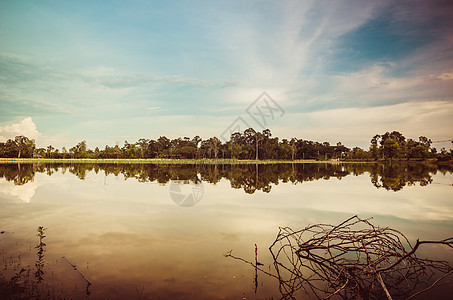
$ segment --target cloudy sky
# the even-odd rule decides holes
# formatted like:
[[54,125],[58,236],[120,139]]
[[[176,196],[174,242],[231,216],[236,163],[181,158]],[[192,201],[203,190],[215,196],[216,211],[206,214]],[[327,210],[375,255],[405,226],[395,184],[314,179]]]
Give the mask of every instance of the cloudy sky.
[[[348,146],[368,147],[370,138],[375,134],[397,129],[410,139],[424,135],[436,140],[453,139],[453,1],[384,1],[140,1],[0,1],[0,140],[22,134],[35,139],[38,146],[72,146],[84,139],[91,148],[137,141],[140,137],[157,139],[161,134],[171,138],[199,135],[204,138],[221,135],[232,128],[249,126],[262,131],[262,116],[253,114],[253,110],[267,115],[265,127],[281,138],[295,137],[335,143],[341,141]],[[259,97],[264,91],[270,96],[265,105]]]

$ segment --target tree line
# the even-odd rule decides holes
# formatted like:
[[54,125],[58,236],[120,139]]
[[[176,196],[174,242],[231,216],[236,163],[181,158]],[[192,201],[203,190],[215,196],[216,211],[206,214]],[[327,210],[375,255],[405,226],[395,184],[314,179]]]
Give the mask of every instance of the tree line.
[[408,139],[396,131],[377,134],[370,140],[370,146],[368,150],[357,147],[349,149],[340,142],[332,146],[329,142],[316,142],[299,138],[281,139],[274,137],[268,128],[260,132],[248,127],[243,133],[237,132],[231,135],[230,140],[223,142],[216,137],[212,137],[204,140],[198,136],[191,138],[187,137],[172,139],[162,136],[155,140],[143,138],[134,143],[125,142],[121,148],[118,144],[114,146],[106,145],[104,149],[89,149],[85,140],[68,149],[64,147],[60,150],[50,145],[45,148],[36,148],[35,141],[23,136],[18,136],[5,142],[0,143],[0,157],[21,158],[29,158],[33,157],[58,159],[77,158],[112,159],[140,159],[158,158],[181,159],[220,159],[257,160],[299,160],[304,159],[327,160],[331,159],[340,160],[417,160],[436,159],[442,161],[453,160],[453,151],[443,148],[438,152],[436,148],[431,147],[433,141],[421,135],[418,140]]
[[347,158],[359,160],[392,160],[396,159],[401,160],[420,160],[435,159],[439,161],[448,161],[453,159],[453,153],[451,149],[449,150],[443,148],[439,151],[434,147],[430,147],[433,143],[432,140],[424,136],[419,137],[418,141],[406,137],[398,131],[394,131],[383,134],[376,134],[371,140],[369,150],[366,151],[358,147],[353,148],[347,153]]

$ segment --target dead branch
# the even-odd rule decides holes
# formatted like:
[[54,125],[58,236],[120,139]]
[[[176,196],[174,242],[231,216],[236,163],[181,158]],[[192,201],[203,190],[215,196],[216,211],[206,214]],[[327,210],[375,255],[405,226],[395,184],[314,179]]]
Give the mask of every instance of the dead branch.
[[445,278],[453,273],[453,268],[448,262],[416,257],[416,252],[422,244],[438,244],[453,248],[453,237],[438,241],[417,241],[413,247],[409,241],[400,231],[386,227],[373,226],[369,219],[361,219],[357,216],[353,216],[338,225],[320,224],[311,225],[301,230],[295,231],[287,227],[280,228],[279,233],[269,249],[273,259],[274,272],[270,273],[259,268],[253,263],[231,255],[231,252],[225,256],[244,261],[260,271],[279,280],[280,293],[283,299],[293,299],[296,291],[301,290],[319,299],[327,299],[333,297],[347,299],[353,298],[372,299],[404,299],[411,298],[436,286]]

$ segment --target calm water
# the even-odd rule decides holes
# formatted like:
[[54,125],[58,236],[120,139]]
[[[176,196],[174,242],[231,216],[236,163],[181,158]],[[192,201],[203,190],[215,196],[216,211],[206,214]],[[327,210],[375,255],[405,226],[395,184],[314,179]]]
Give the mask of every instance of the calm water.
[[[289,226],[296,230],[315,223],[337,224],[356,214],[363,218],[372,217],[375,225],[392,227],[401,231],[413,242],[418,238],[434,240],[453,236],[453,167],[417,164],[407,165],[347,164],[207,165],[203,166],[177,165],[51,164],[0,164],[0,237],[1,279],[8,280],[23,269],[18,285],[32,287],[34,295],[94,299],[271,299],[279,299],[278,281],[258,272],[258,286],[255,288],[255,272],[252,266],[222,255],[233,249],[232,254],[253,261],[257,243],[259,260],[267,270],[272,262],[268,248],[275,239],[279,226]],[[418,255],[453,262],[453,249],[437,246],[422,246]],[[451,279],[448,284],[432,292],[439,296],[453,291]],[[38,226],[45,227],[43,243],[39,248]],[[294,294],[297,299],[307,298],[302,292]]]

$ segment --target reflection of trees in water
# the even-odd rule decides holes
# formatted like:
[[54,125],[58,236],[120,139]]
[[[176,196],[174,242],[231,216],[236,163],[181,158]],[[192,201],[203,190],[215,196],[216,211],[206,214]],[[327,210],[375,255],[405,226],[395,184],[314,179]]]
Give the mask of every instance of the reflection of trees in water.
[[432,183],[432,179],[431,175],[437,173],[437,166],[418,164],[379,164],[377,165],[373,165],[373,171],[371,172],[371,182],[378,188],[384,188],[387,190],[391,190],[396,191],[401,190],[404,186],[408,185],[410,186],[419,183],[422,187]]
[[13,181],[17,185],[21,185],[33,180],[35,173],[45,173],[49,176],[58,171],[72,173],[82,180],[86,179],[88,172],[104,172],[105,176],[112,174],[116,176],[122,175],[125,180],[134,179],[140,182],[157,182],[163,184],[173,180],[179,180],[183,182],[193,182],[197,183],[201,180],[214,184],[218,183],[223,178],[229,180],[232,188],[241,189],[251,194],[258,190],[269,193],[273,185],[277,185],[281,182],[294,184],[322,179],[327,180],[334,178],[340,179],[351,174],[357,176],[369,172],[372,184],[378,188],[397,191],[408,185],[419,184],[424,187],[432,182],[432,175],[438,172],[444,174],[453,172],[453,166],[447,165],[401,163],[386,164],[370,163],[362,164],[358,163],[348,164],[314,163],[292,164],[247,164],[243,165],[237,164],[220,164],[216,165],[208,164],[181,165],[173,164],[108,164],[77,163],[67,164],[0,164],[0,176],[9,181]]
[[30,181],[33,181],[34,175],[34,170],[33,165],[29,164],[0,164],[0,178],[4,178],[8,181],[13,181],[15,185],[22,185]]

